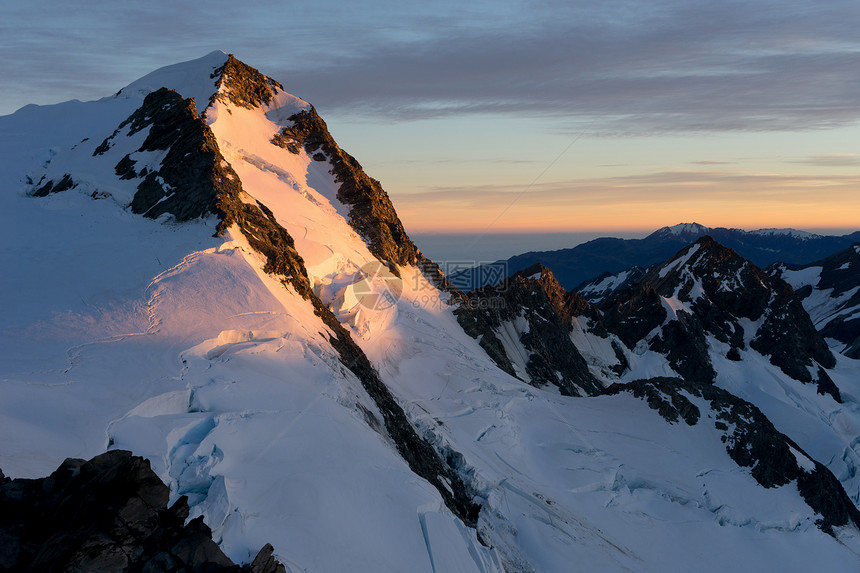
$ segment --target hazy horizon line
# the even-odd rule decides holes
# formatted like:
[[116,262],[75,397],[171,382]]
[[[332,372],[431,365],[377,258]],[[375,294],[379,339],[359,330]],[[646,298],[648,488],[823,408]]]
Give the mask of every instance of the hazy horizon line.
[[[603,229],[552,230],[511,229],[507,230],[440,230],[436,229],[407,231],[413,235],[429,236],[434,235],[446,236],[459,235],[467,236],[520,235],[591,235],[607,233],[624,234],[650,234],[662,228],[674,226],[669,225],[662,227]],[[745,227],[726,225],[702,225],[711,229],[736,229],[748,232],[752,231],[774,229],[780,230],[788,229],[822,235],[842,236],[851,234],[860,231],[860,224],[856,227],[797,227],[793,226],[781,227]]]

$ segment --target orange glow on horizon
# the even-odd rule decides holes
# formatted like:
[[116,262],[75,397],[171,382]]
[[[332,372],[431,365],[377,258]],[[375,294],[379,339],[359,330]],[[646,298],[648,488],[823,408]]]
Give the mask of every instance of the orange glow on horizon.
[[860,223],[860,176],[849,176],[838,179],[818,179],[794,176],[754,175],[734,175],[728,178],[719,173],[687,173],[647,174],[622,181],[611,179],[551,183],[527,192],[499,186],[443,189],[391,197],[407,230],[418,233],[554,233],[619,231],[642,232],[682,223],[696,222],[711,227],[725,227],[749,230],[772,228],[859,230]]

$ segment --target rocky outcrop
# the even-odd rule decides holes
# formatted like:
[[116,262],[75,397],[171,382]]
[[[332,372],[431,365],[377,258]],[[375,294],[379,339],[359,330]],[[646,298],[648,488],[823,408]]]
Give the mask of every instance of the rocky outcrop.
[[[830,393],[837,401],[841,401],[838,389],[820,365],[830,369],[835,366],[836,362],[826,343],[816,330],[811,320],[789,285],[780,279],[771,279],[773,295],[771,303],[765,314],[765,320],[749,345],[764,355],[769,356],[772,363],[778,366],[788,375],[805,383],[817,382],[819,393]],[[818,371],[817,380],[813,377],[810,368]]]
[[136,161],[127,154],[113,168],[121,180],[140,179],[137,190],[130,206],[133,212],[152,218],[168,213],[180,221],[184,221],[209,215],[224,215],[218,208],[219,195],[225,193],[236,194],[239,188],[238,177],[223,157],[212,132],[197,112],[194,100],[185,98],[165,87],[147,95],[141,107],[119,125],[117,129],[95,149],[93,156],[104,155],[124,135],[129,137],[148,129],[147,137],[136,151],[141,152],[151,151],[166,152],[157,169],[136,169]]
[[[103,155],[124,135],[129,137],[148,129],[147,137],[136,152],[160,152],[164,154],[157,169],[136,169],[136,162],[128,153],[115,165],[115,172],[122,179],[141,179],[130,208],[134,212],[153,219],[167,213],[182,221],[213,215],[226,219],[225,204],[236,204],[241,185],[238,176],[223,156],[212,131],[198,113],[195,101],[166,88],[161,88],[147,95],[141,106],[95,149],[93,156]],[[217,100],[249,109],[271,103],[276,89],[283,89],[280,84],[229,55],[225,63],[210,75],[215,81],[210,104]]]
[[337,199],[349,208],[348,222],[363,239],[374,257],[387,264],[393,273],[398,274],[397,265],[416,265],[427,279],[439,289],[450,295],[448,302],[452,304],[464,300],[463,294],[449,282],[437,264],[423,255],[407,234],[388,196],[379,181],[368,176],[356,159],[341,149],[331,136],[324,121],[312,106],[309,110],[303,111],[290,117],[292,125],[284,128],[272,139],[272,143],[298,155],[303,148],[314,161],[326,162],[331,166],[330,171],[338,184]]
[[212,540],[210,530],[199,517],[185,523],[190,511],[184,496],[168,508],[169,489],[150,468],[148,461],[126,451],[114,450],[98,456],[89,461],[68,458],[50,477],[33,480],[0,478],[0,569],[11,573],[28,571],[53,572],[230,573],[285,573],[285,568],[273,558],[273,548],[267,544],[251,565],[240,566],[233,563]]
[[233,54],[229,54],[225,63],[213,71],[211,78],[216,80],[215,85],[217,90],[210,99],[209,104],[220,101],[248,109],[252,109],[270,103],[274,97],[276,90],[283,91],[283,86],[275,80],[264,75],[257,70],[235,58]]
[[[848,525],[860,526],[860,513],[848,496],[837,479],[825,466],[813,460],[792,440],[778,431],[757,407],[715,386],[676,378],[661,377],[624,384],[614,384],[605,391],[609,396],[627,392],[643,399],[669,423],[684,423],[692,427],[700,422],[713,420],[714,428],[719,431],[728,454],[739,466],[747,468],[759,484],[767,488],[783,486],[795,481],[802,498],[820,517],[816,523],[823,530],[832,534],[832,527]],[[703,412],[691,401],[690,397],[703,399],[709,405],[709,411]]]
[[620,340],[629,348],[633,348],[651,332],[665,322],[668,315],[662,303],[660,295],[656,292],[650,283],[644,282],[622,289],[599,306],[603,316],[603,322],[607,330],[617,335]]
[[44,181],[45,177],[43,176],[41,180],[37,183],[38,187],[32,192],[32,196],[37,197],[44,197],[50,194],[62,192],[74,188],[76,185],[70,174],[66,173],[57,183],[53,180]]
[[590,372],[586,362],[570,338],[572,317],[589,311],[591,305],[576,293],[567,293],[558,283],[550,270],[540,264],[518,273],[498,285],[480,288],[468,293],[467,300],[455,310],[458,321],[467,333],[476,339],[498,366],[510,374],[519,375],[500,337],[516,332],[516,341],[528,355],[525,372],[528,383],[538,386],[549,385],[556,386],[562,394],[575,396],[599,394],[603,388]]
[[166,152],[157,169],[136,171],[134,160],[127,154],[114,169],[121,179],[141,179],[131,204],[132,211],[154,219],[168,212],[180,221],[212,215],[224,216],[218,206],[220,194],[237,194],[240,185],[238,177],[221,154],[213,133],[198,114],[195,102],[164,87],[147,95],[142,106],[128,118],[95,150],[94,155],[104,154],[122,135],[131,136],[145,129],[149,129],[146,139],[137,150]]
[[811,316],[815,325],[822,337],[832,339],[842,343],[842,354],[851,358],[860,359],[860,315],[856,312],[860,305],[860,242],[823,259],[804,265],[788,265],[782,263],[770,266],[768,271],[771,275],[784,279],[794,287],[798,297]]

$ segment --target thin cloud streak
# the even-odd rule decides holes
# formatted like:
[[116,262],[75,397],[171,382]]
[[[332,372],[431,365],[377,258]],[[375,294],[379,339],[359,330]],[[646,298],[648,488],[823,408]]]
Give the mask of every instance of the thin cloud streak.
[[821,155],[788,161],[788,163],[801,164],[824,167],[855,167],[860,166],[860,155],[856,154],[832,154],[828,155]]

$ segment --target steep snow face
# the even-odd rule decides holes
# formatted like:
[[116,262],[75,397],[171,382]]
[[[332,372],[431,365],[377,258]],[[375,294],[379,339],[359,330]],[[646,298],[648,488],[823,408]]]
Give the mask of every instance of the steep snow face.
[[[43,475],[67,456],[88,457],[106,448],[126,448],[149,458],[175,497],[188,494],[194,515],[203,515],[231,559],[245,560],[268,540],[291,571],[569,571],[572,563],[585,570],[707,570],[814,567],[845,571],[856,565],[860,542],[853,527],[837,528],[833,538],[814,526],[817,517],[799,495],[796,483],[765,489],[729,456],[711,406],[691,396],[703,414],[699,424],[670,422],[631,394],[578,399],[529,385],[503,372],[459,325],[443,294],[412,264],[390,269],[375,258],[349,221],[328,161],[273,145],[272,139],[306,103],[271,84],[271,99],[250,107],[205,93],[211,73],[227,61],[216,53],[191,66],[171,68],[199,106],[204,95],[213,105],[202,110],[224,160],[241,181],[245,203],[264,206],[294,239],[314,292],[350,332],[416,426],[467,482],[483,508],[473,530],[449,512],[437,490],[410,470],[382,426],[383,414],[332,346],[330,330],[311,303],[280,277],[264,272],[266,262],[235,225],[216,238],[214,219],[175,223],[167,213],[155,222],[125,210],[129,191],[116,173],[103,167],[140,147],[135,137],[119,133],[112,157],[77,156],[66,163],[79,187],[41,197],[27,197],[26,172],[50,156],[51,147],[70,147],[85,137],[96,147],[156,89],[153,77],[125,95],[82,108],[71,104],[47,110],[49,121],[31,109],[0,119],[2,152],[0,206],[9,235],[1,259],[3,296],[12,301],[0,342],[3,362],[0,466],[9,475]],[[612,365],[609,350],[633,364],[636,372],[673,374],[657,352],[613,348],[619,337],[592,338],[595,372]],[[50,125],[61,109],[92,109],[95,138],[75,118],[37,139],[28,130]],[[534,313],[527,324],[512,320],[515,337],[531,333],[542,315]],[[93,197],[89,185],[109,193],[114,201]],[[573,329],[571,341],[595,335]],[[798,468],[811,466],[799,449]]]

